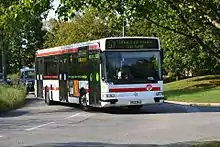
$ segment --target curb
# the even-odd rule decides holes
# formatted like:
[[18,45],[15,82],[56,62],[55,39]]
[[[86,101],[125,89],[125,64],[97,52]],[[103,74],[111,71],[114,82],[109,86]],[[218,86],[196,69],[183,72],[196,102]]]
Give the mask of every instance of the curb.
[[164,102],[169,103],[182,105],[195,106],[209,106],[216,107],[220,107],[220,103],[202,103],[190,102],[186,102],[172,101],[165,100]]

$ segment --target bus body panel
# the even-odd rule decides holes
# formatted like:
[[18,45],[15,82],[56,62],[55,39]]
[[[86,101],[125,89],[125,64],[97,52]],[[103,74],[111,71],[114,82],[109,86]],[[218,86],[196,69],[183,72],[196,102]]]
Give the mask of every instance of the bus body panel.
[[43,92],[44,90],[43,94],[44,92],[43,98],[45,98],[45,88],[48,87],[49,92],[49,96],[51,100],[56,101],[60,101],[59,96],[59,80],[43,80]]
[[[157,82],[159,83],[149,84],[150,83],[142,84],[134,84],[120,85],[116,85],[106,84],[102,83],[102,101],[101,105],[104,107],[117,106],[139,105],[142,105],[156,103],[155,98],[159,98],[163,97],[162,92],[162,82]],[[114,103],[111,103],[111,99],[113,102],[114,99],[118,101]],[[163,101],[159,101],[157,102],[161,102]]]

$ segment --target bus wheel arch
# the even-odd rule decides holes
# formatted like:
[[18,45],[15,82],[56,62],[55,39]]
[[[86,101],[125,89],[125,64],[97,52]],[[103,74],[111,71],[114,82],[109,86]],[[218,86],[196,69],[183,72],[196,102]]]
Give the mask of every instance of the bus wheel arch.
[[86,90],[83,86],[81,89],[80,87],[79,95],[80,93],[79,99],[79,103],[81,108],[85,111],[89,111],[90,109],[91,108],[87,105],[87,101]]

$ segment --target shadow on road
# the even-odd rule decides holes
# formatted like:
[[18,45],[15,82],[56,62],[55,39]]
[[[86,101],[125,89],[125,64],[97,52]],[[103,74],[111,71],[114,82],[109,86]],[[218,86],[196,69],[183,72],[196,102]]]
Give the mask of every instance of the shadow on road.
[[155,114],[168,113],[172,114],[173,113],[188,113],[205,112],[220,112],[220,107],[216,107],[198,106],[189,106],[176,104],[166,103],[163,103],[159,104],[150,104],[143,107],[139,110],[137,110],[126,108],[114,108],[96,109],[93,111],[97,112],[115,114]]
[[[29,112],[27,111],[19,110],[21,107],[19,108],[17,108],[6,112],[2,112],[0,113],[0,117],[16,117],[27,114]],[[26,98],[26,102],[25,103],[22,107],[25,107],[28,106],[36,104],[38,102],[42,101],[42,100],[35,98],[28,98],[30,97]]]
[[22,111],[19,110],[15,111],[11,111],[6,113],[2,113],[0,114],[0,118],[7,117],[16,117],[24,115],[28,113],[27,111]]
[[[116,144],[106,143],[88,142],[71,142],[69,143],[50,143],[42,144],[31,146],[24,146],[27,147],[175,147],[183,147],[195,145],[200,145],[204,143],[202,142],[184,142],[169,144],[160,145],[154,144]],[[209,145],[220,145],[220,143],[214,141],[212,142],[205,142]]]
[[[206,112],[220,112],[220,107],[216,107],[198,106],[189,106],[177,104],[165,103],[162,103],[158,104],[150,104],[143,107],[139,110],[130,109],[126,108],[97,108],[91,109],[93,110],[88,112],[91,113],[100,113],[119,114],[152,114],[173,113],[185,113]],[[60,103],[56,103],[52,106],[48,106],[45,104],[43,99],[34,98],[33,96],[30,96],[26,98],[27,101],[23,108],[10,111],[9,112],[0,114],[0,117],[18,117],[27,114],[38,114],[42,113],[45,114],[49,114],[59,112],[72,112],[81,111],[79,105],[73,104]]]
[[[33,114],[47,113],[65,112],[69,112],[80,111],[80,109],[78,105],[70,104],[61,103],[57,102],[50,106],[49,106],[45,104],[43,99],[40,99],[32,97],[27,97],[26,99],[26,103],[21,107],[13,110],[7,111],[9,112],[4,112],[0,113],[0,118],[7,117],[17,117],[28,114],[32,115]],[[61,106],[60,107],[56,109],[57,106]]]

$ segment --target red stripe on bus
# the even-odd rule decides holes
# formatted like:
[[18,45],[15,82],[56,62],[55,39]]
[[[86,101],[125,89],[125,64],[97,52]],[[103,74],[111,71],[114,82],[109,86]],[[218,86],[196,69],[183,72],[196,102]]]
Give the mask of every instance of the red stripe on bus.
[[74,52],[78,52],[78,49],[76,48],[72,48],[70,49],[65,49],[61,52],[64,53],[69,53]]
[[42,53],[36,54],[37,57],[43,56],[56,55],[67,53],[78,52],[78,49],[76,48],[72,48],[70,49],[65,49],[57,51],[53,51]]
[[43,76],[43,78],[48,79],[57,79],[59,77],[57,76]]
[[59,87],[48,87],[50,91],[51,90],[59,91]]
[[152,87],[152,90],[150,91],[161,91],[161,88],[159,87]]
[[[52,90],[59,91],[59,87],[48,87],[47,86],[48,90]],[[45,86],[43,89],[44,92],[45,88]]]
[[52,51],[48,52],[42,53],[37,54],[37,57],[43,56],[56,55],[61,54],[61,51]]
[[[51,87],[53,88],[49,87],[48,86],[48,90],[52,90],[59,91],[61,89],[58,87]],[[90,92],[90,89],[85,89],[87,94],[88,93]],[[44,92],[45,88],[45,86],[43,89]]]
[[90,89],[86,89],[86,93],[89,93],[90,91]]
[[93,44],[95,45],[90,45],[89,48],[89,50],[96,50],[100,49],[100,46],[97,44]]
[[[144,88],[113,88],[109,89],[109,92],[137,92],[148,91],[144,86]],[[150,90],[149,91],[156,91],[160,91],[160,87],[152,87],[152,89]]]

